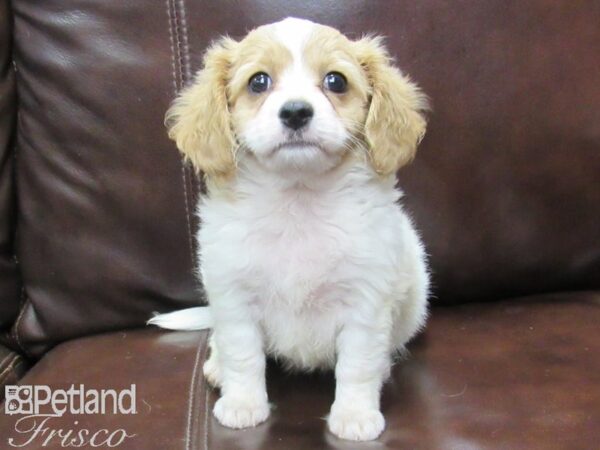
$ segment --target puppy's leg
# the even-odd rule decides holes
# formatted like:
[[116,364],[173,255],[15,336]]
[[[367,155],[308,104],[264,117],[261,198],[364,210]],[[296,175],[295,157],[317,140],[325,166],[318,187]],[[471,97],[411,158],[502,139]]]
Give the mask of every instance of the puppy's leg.
[[375,323],[366,323],[369,321],[353,322],[347,323],[338,336],[337,343],[338,358],[335,370],[336,380],[336,389],[335,398],[327,422],[332,433],[343,439],[362,441],[376,439],[381,433],[385,426],[384,418],[380,411],[380,390],[385,379],[389,376],[391,363],[390,348],[390,337],[389,320],[380,319]]
[[266,420],[269,415],[269,407],[266,390],[265,371],[266,359],[263,348],[263,341],[260,328],[252,319],[247,303],[243,302],[236,302],[233,298],[229,298],[225,305],[219,307],[218,302],[213,302],[215,314],[214,335],[214,344],[218,350],[217,355],[221,396],[215,404],[213,412],[218,421],[225,426],[233,428],[242,428],[254,426]]

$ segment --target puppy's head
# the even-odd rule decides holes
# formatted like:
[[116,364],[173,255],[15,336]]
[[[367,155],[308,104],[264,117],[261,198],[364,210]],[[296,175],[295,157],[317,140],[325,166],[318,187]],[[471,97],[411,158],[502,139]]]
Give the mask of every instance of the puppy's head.
[[210,177],[225,177],[234,173],[238,161],[244,158],[254,158],[270,170],[320,173],[337,166],[349,151],[365,152],[376,172],[386,175],[394,172],[413,158],[417,146],[425,131],[425,120],[421,112],[426,108],[426,99],[417,86],[392,65],[391,59],[378,37],[365,37],[356,41],[349,40],[335,29],[299,19],[287,19],[280,22],[255,29],[239,42],[224,37],[209,48],[204,56],[204,67],[197,75],[194,83],[180,94],[166,114],[170,137],[175,140],[179,149],[195,168]]

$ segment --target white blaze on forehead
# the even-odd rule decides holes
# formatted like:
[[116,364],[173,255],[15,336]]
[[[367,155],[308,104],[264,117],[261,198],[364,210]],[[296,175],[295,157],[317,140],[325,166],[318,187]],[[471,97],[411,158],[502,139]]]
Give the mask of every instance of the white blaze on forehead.
[[302,60],[302,51],[305,44],[313,32],[316,24],[308,20],[293,18],[287,18],[279,22],[273,24],[275,33],[276,36],[285,47],[288,48],[293,57],[294,63],[297,64]]
[[[315,72],[320,68],[309,67],[306,56],[307,45],[312,46],[311,41],[322,26],[307,20],[289,18],[279,22],[267,25],[261,31],[265,39],[274,40],[286,49],[289,55],[279,53],[265,56],[267,66],[272,55],[273,85],[258,110],[251,115],[241,126],[240,139],[249,150],[263,165],[271,170],[291,175],[311,171],[315,173],[322,173],[338,164],[346,149],[346,144],[349,134],[336,112],[332,104],[322,90],[318,78],[323,75]],[[311,120],[301,131],[302,141],[301,151],[288,151],[291,138],[290,131],[280,119],[280,112],[283,105],[292,100],[308,102],[314,111]],[[285,58],[285,61],[273,60],[276,58]],[[282,144],[288,145],[285,149]]]

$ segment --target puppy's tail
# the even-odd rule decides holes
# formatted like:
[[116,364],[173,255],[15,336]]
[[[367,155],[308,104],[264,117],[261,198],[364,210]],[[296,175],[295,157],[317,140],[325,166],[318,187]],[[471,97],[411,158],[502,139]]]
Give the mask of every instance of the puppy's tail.
[[163,328],[173,330],[202,330],[210,328],[213,326],[213,318],[209,307],[197,307],[176,311],[171,313],[156,315],[147,322],[148,325],[154,325]]

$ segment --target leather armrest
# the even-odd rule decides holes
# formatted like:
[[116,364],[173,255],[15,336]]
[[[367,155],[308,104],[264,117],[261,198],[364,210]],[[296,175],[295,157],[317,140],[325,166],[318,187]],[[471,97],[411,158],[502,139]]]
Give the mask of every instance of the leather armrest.
[[20,300],[20,288],[14,255],[14,227],[16,216],[14,192],[13,153],[13,137],[17,114],[16,107],[17,102],[16,93],[15,75],[12,63],[11,51],[12,37],[12,14],[10,8],[10,0],[0,0],[0,330],[7,328],[11,325],[17,316]]

